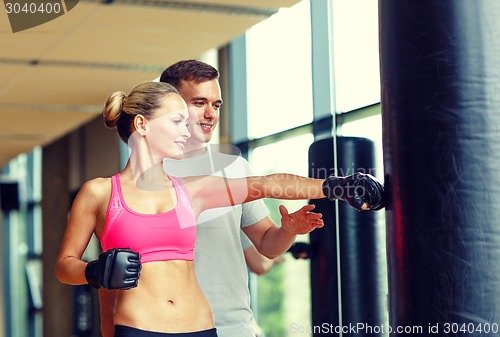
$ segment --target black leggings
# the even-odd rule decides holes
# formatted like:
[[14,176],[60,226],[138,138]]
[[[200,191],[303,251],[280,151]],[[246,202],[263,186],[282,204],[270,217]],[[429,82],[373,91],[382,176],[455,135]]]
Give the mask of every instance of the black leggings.
[[120,325],[116,325],[115,330],[114,337],[217,337],[217,333],[215,328],[207,330],[199,331],[195,332],[177,333],[164,333],[147,331],[138,329],[131,327]]

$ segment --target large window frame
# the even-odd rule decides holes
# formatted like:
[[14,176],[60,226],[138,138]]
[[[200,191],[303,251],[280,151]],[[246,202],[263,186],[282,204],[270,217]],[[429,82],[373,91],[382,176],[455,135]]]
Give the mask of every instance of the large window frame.
[[[220,68],[222,73],[226,72],[230,75],[224,80],[222,87],[228,87],[224,97],[229,97],[229,103],[227,107],[227,117],[222,111],[223,117],[221,125],[221,139],[227,139],[231,143],[239,147],[246,158],[252,158],[251,154],[257,148],[309,134],[313,135],[315,140],[331,136],[335,140],[342,132],[342,127],[348,124],[352,125],[367,118],[381,115],[381,107],[379,102],[348,111],[340,111],[336,110],[335,69],[335,64],[333,40],[333,8],[334,0],[315,0],[310,2],[311,18],[311,50],[312,72],[311,76],[313,93],[313,120],[309,123],[300,125],[258,138],[252,138],[248,136],[247,68],[245,35],[238,37],[225,50],[224,57],[219,59],[225,60]],[[334,157],[336,157],[336,146],[334,146]],[[341,325],[343,317],[338,317]],[[380,157],[377,162],[382,162]]]

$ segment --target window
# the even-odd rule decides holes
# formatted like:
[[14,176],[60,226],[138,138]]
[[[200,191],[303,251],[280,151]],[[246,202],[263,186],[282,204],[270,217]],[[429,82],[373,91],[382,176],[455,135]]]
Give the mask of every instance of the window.
[[[310,290],[310,269],[309,260],[296,260],[287,253],[285,263],[279,265],[271,270],[268,274],[258,277],[257,282],[258,301],[257,320],[268,337],[286,336],[292,324],[303,326],[310,326],[311,307]],[[308,170],[308,150],[314,139],[311,133],[259,147],[251,152],[250,161],[255,174],[284,173],[290,173],[307,176]],[[290,213],[299,210],[303,205],[307,204],[307,200],[297,200],[293,201],[270,199],[264,199],[270,211],[272,219],[279,225],[281,217],[278,209],[279,205],[284,205]],[[308,235],[302,235],[297,237],[296,241],[308,242]]]
[[[249,161],[255,174],[285,172],[308,176],[308,149],[315,139],[310,132],[313,119],[310,2],[305,0],[290,8],[282,10],[270,18],[252,27],[246,34],[246,46],[247,108]],[[344,124],[338,126],[339,135],[370,138],[375,144],[377,177],[382,178],[382,146],[380,106],[376,103],[380,102],[379,62],[378,53],[378,0],[333,0],[333,70],[335,86],[335,109],[337,113],[345,113],[350,117],[341,119]],[[287,255],[287,261],[271,270],[268,274],[257,277],[256,317],[267,337],[294,336],[293,326],[311,327],[310,267],[309,260],[296,260]],[[288,201],[265,199],[273,219],[278,225],[281,219],[278,209],[279,204],[285,205],[291,213],[301,208],[307,201]],[[308,235],[303,235],[296,240],[308,242]]]
[[378,34],[378,0],[333,0],[333,45],[336,100],[336,112],[343,112],[348,111],[372,104],[380,101],[380,88]]
[[250,139],[258,138],[304,124],[312,122],[312,90],[311,77],[310,20],[309,1],[303,1],[290,8],[280,10],[277,14],[251,28],[246,34],[247,52],[248,108],[248,135]]

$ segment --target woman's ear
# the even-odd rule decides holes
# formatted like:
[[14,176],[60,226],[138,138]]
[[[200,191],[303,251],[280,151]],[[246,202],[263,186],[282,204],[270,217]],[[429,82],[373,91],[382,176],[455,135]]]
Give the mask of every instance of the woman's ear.
[[145,136],[147,131],[147,121],[145,117],[141,115],[136,115],[134,118],[134,125],[135,129],[141,136]]

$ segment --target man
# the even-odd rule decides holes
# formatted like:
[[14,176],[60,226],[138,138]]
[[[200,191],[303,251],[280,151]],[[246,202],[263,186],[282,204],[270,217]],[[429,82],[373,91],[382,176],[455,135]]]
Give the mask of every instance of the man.
[[273,267],[282,263],[285,261],[284,255],[279,255],[278,257],[270,259],[263,255],[259,253],[259,252],[245,234],[241,230],[241,242],[245,260],[248,270],[257,275],[264,275],[270,271]]
[[[240,227],[250,239],[259,252],[269,258],[274,258],[286,252],[298,234],[304,234],[323,226],[320,214],[312,213],[313,205],[305,206],[295,213],[289,214],[285,207],[280,207],[282,226],[277,226],[269,216],[269,212],[261,199],[244,205],[205,211],[198,220],[195,254],[195,270],[198,281],[212,307],[216,326],[219,337],[254,337],[253,317],[251,312],[248,285],[248,274],[240,238]],[[166,161],[164,168],[166,172],[175,176],[192,176],[212,174],[222,175],[231,178],[247,176],[250,172],[248,163],[240,156],[222,150],[217,146],[212,147],[207,145],[219,120],[219,111],[223,101],[218,80],[219,74],[217,70],[208,64],[193,60],[179,61],[165,70],[159,81],[169,83],[175,86],[187,104],[189,112],[189,129],[191,136],[186,143],[185,156],[181,161]],[[114,293],[100,289],[101,315],[101,330],[104,337],[111,337],[113,329],[111,318],[115,301]]]

